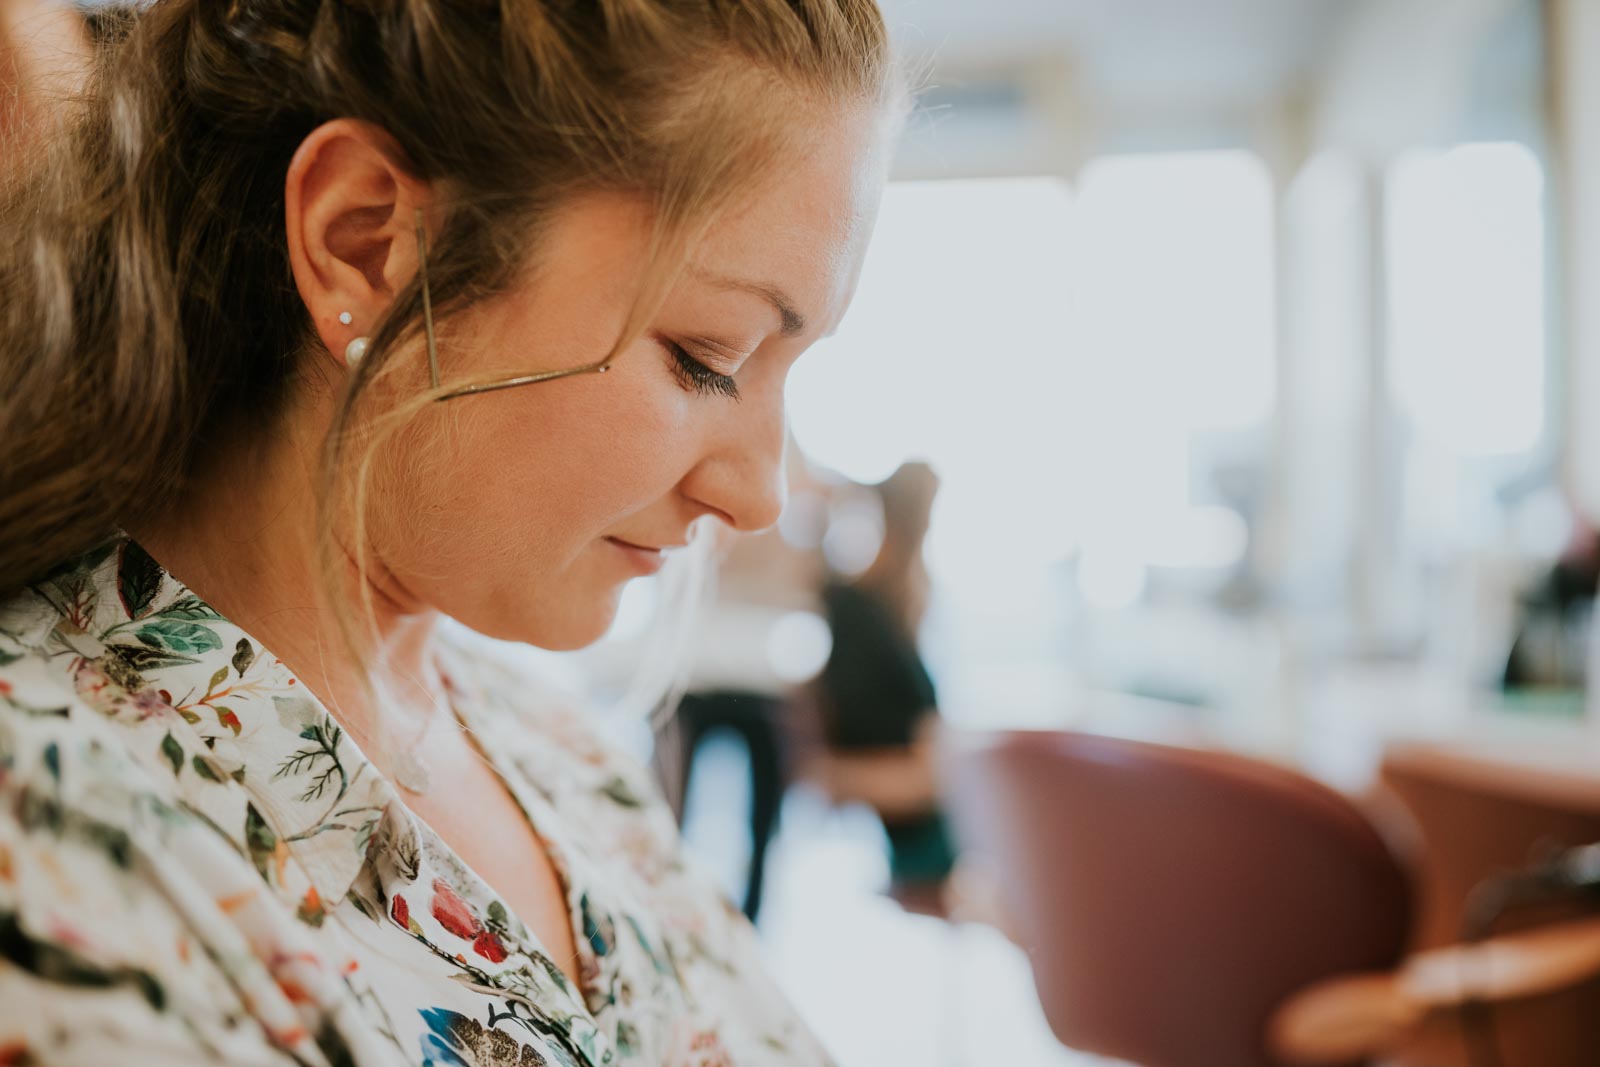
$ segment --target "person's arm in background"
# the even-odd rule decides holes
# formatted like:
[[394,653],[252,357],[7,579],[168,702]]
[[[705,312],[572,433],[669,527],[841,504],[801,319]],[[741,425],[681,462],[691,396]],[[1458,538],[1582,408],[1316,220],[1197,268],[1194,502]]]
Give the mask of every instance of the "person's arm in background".
[[931,709],[918,720],[912,745],[852,751],[818,751],[806,771],[836,803],[857,802],[866,804],[887,819],[910,818],[928,814],[939,807],[940,793],[936,757],[941,720],[937,712]]
[[92,47],[83,17],[75,8],[58,0],[0,0],[0,144],[10,145],[32,140],[53,102],[68,98],[77,90],[88,67]]
[[802,774],[816,782],[836,803],[859,802],[868,805],[887,821],[901,821],[928,815],[939,809],[940,787],[936,755],[940,721],[934,688],[914,644],[897,633],[882,607],[859,592],[836,586],[822,595],[833,644],[828,663],[814,689],[819,718],[819,730],[830,742],[817,746],[803,764]]

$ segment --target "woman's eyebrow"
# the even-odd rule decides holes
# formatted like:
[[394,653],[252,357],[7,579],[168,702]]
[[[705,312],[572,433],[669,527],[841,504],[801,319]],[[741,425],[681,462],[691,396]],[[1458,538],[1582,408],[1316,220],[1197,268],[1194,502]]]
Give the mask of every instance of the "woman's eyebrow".
[[804,332],[806,325],[805,317],[796,310],[793,303],[781,289],[774,285],[706,272],[697,269],[692,272],[694,276],[717,287],[749,293],[764,298],[777,312],[781,321],[780,333],[784,336],[794,336]]

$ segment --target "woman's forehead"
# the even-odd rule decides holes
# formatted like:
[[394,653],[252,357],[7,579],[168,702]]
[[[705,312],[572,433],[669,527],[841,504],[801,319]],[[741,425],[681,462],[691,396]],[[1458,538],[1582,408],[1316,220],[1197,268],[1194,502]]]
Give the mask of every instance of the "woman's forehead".
[[881,124],[863,115],[847,117],[809,143],[806,151],[782,165],[714,223],[694,255],[693,271],[708,284],[738,282],[782,293],[812,335],[832,330],[853,287],[872,229],[885,179],[887,147]]

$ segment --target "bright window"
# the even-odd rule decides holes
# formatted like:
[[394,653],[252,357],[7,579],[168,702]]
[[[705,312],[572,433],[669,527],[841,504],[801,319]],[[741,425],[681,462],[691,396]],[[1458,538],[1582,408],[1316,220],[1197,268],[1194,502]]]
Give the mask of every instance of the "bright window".
[[[1264,166],[1247,152],[1108,157],[1085,170],[1080,195],[1053,179],[897,183],[889,187],[856,298],[837,335],[800,359],[790,377],[789,402],[795,436],[811,459],[865,482],[880,479],[906,458],[927,458],[944,480],[927,548],[943,618],[972,631],[948,636],[957,656],[1032,655],[1040,662],[1059,658],[1058,625],[1074,594],[1095,605],[1137,599],[1151,567],[1224,568],[1241,556],[1247,534],[1237,516],[1206,496],[1208,442],[1220,434],[1260,432],[1271,417],[1275,393],[1272,191]],[[1076,589],[1062,587],[1062,565],[1077,561]]]
[[1514,455],[1532,450],[1540,441],[1545,423],[1544,242],[1543,170],[1535,154],[1518,143],[1485,143],[1407,154],[1395,163],[1388,177],[1387,222],[1390,293],[1391,389],[1399,407],[1426,445],[1461,458]]

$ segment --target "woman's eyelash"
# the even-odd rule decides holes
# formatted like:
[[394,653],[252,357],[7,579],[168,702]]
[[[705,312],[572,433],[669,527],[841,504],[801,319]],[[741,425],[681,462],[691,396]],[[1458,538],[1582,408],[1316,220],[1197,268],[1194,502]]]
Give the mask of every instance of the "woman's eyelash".
[[673,358],[674,370],[686,386],[701,394],[716,394],[738,400],[740,395],[734,378],[714,371],[695,358],[679,344],[668,340],[664,342]]

